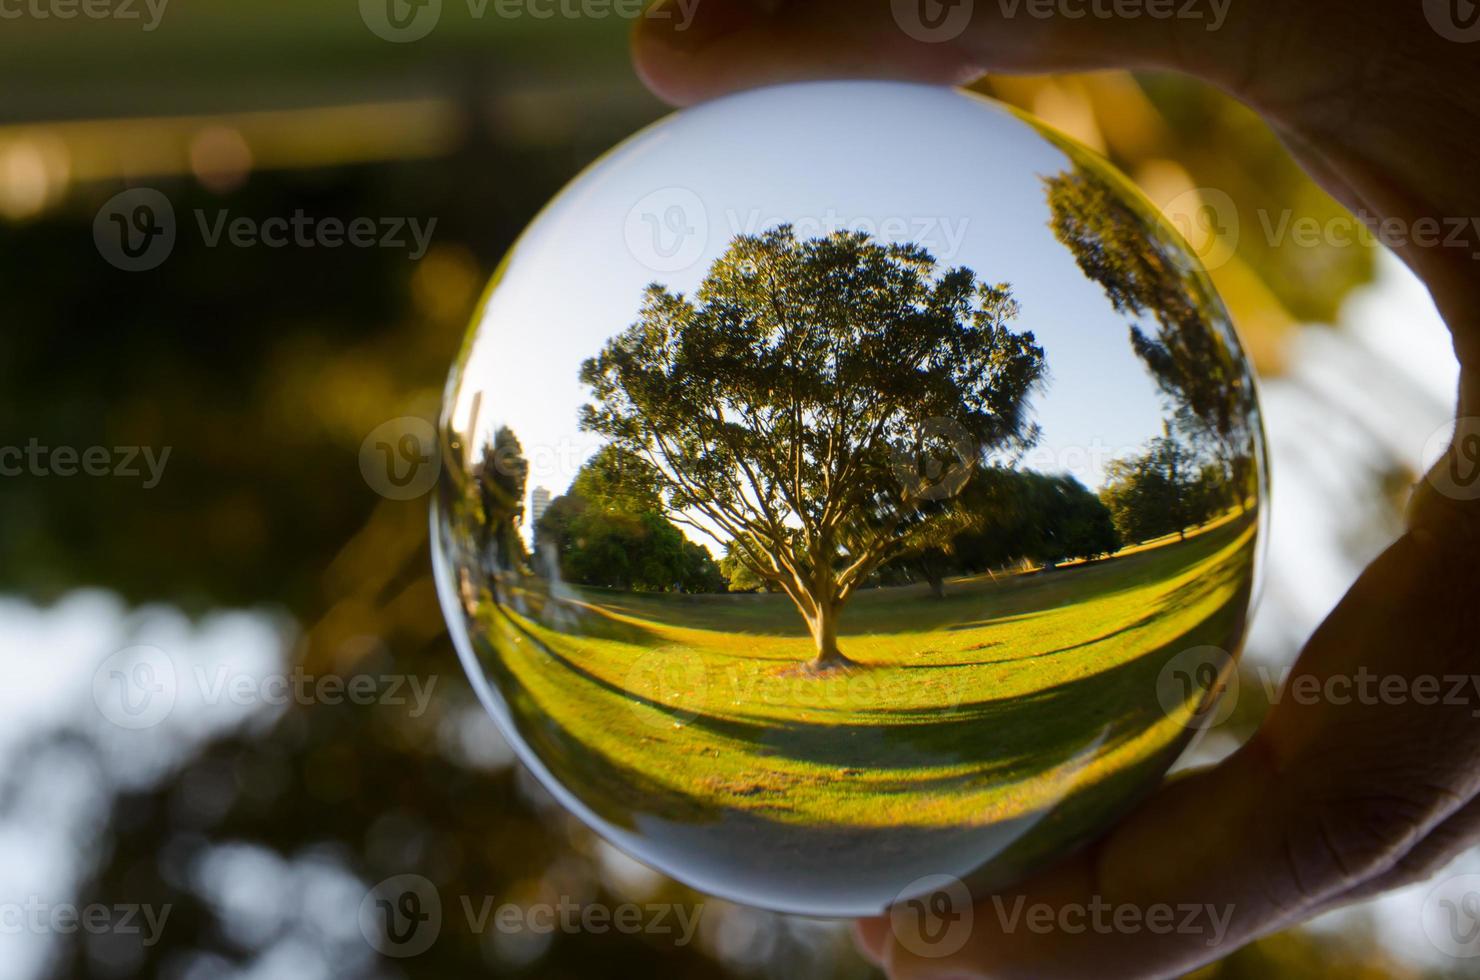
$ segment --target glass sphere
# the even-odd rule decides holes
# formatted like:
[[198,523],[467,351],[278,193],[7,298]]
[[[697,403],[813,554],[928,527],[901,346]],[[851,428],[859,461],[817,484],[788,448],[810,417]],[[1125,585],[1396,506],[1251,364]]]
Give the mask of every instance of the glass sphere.
[[444,468],[434,515],[435,564],[447,622],[476,689],[525,763],[564,805],[625,852],[704,892],[768,909],[820,916],[874,915],[942,874],[982,889],[1006,883],[1092,839],[1162,778],[1230,681],[1251,601],[1264,493],[1264,449],[1253,379],[1228,318],[1195,255],[1107,162],[1043,124],[971,93],[910,85],[854,82],[782,86],[733,96],[672,115],[615,148],[573,181],[530,225],[495,273],[452,372],[441,427]]

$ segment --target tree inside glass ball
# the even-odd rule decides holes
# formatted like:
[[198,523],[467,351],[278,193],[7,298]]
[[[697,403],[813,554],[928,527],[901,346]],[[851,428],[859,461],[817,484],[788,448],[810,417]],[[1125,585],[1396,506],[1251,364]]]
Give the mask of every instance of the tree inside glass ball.
[[627,853],[704,892],[769,909],[821,916],[875,915],[943,875],[986,889],[1035,869],[1093,838],[1160,779],[1216,707],[1241,643],[1253,588],[1264,491],[1264,448],[1253,379],[1230,322],[1195,255],[1144,199],[1101,158],[1044,125],[967,92],[887,83],[809,83],[737,95],[673,115],[620,145],[574,180],[529,226],[494,277],[452,374],[442,425],[444,468],[434,518],[435,561],[447,620],[473,684],[526,765],[571,810]]

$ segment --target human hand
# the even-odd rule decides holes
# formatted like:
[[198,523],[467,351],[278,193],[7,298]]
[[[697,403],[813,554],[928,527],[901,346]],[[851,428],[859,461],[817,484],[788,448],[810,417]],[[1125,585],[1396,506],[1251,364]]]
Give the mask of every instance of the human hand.
[[[1475,84],[1476,47],[1454,40],[1459,29],[1441,30],[1451,0],[1356,6],[1335,0],[1190,0],[1208,7],[1204,18],[1030,16],[1019,3],[856,0],[700,0],[683,30],[683,18],[642,17],[633,41],[638,71],[658,94],[682,104],[753,85],[823,77],[879,77],[943,83],[963,83],[987,69],[1025,73],[1114,67],[1181,71],[1217,85],[1261,112],[1311,174],[1341,202],[1413,232],[1397,253],[1425,281],[1452,332],[1461,368],[1456,444],[1414,491],[1404,535],[1374,561],[1306,645],[1287,683],[1320,684],[1365,673],[1411,686],[1420,679],[1471,675],[1480,650],[1480,501],[1447,480],[1450,465],[1472,473],[1480,421],[1480,245],[1471,234],[1457,247],[1416,233],[1431,223],[1480,215],[1480,184],[1472,174],[1480,149],[1480,87]],[[1010,905],[1206,906],[1232,911],[1221,945],[1209,946],[1205,933],[1043,932],[1005,928],[1001,917],[979,910],[966,946],[944,958],[921,956],[898,944],[886,918],[859,923],[860,945],[894,977],[1142,977],[1175,975],[1314,914],[1428,876],[1480,837],[1480,726],[1471,703],[1386,699],[1389,703],[1281,698],[1252,740],[1219,766],[1171,781],[1092,847],[996,898]],[[962,8],[970,13],[956,37],[930,44],[904,28],[910,10]],[[1084,10],[1088,1],[1064,0],[1054,10]]]

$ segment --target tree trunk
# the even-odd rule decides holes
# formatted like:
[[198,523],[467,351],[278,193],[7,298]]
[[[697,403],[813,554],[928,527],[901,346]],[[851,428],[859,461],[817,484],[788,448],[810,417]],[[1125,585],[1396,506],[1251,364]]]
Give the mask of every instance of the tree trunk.
[[928,584],[933,597],[937,599],[944,599],[946,595],[944,576],[936,571],[932,571],[926,574]]
[[808,618],[808,624],[815,644],[816,654],[808,666],[815,671],[834,669],[849,666],[854,663],[842,654],[837,645],[837,623],[839,610],[834,604],[818,604],[817,613]]
[[929,586],[932,596],[938,599],[943,599],[946,593],[945,589],[944,574],[942,570],[937,564],[933,557],[927,554],[920,560],[920,568]]

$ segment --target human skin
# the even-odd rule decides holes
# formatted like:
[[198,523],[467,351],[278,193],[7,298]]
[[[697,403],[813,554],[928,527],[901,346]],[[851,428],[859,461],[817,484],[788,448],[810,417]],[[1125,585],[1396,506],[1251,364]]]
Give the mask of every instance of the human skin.
[[[1038,72],[1122,68],[1181,72],[1215,85],[1259,111],[1310,174],[1345,206],[1413,228],[1419,220],[1480,216],[1480,44],[1459,43],[1432,27],[1421,0],[1354,4],[1333,0],[1232,0],[1217,31],[1203,19],[1004,16],[1008,3],[977,2],[963,33],[943,43],[920,42],[900,27],[887,0],[700,0],[684,30],[679,17],[639,17],[632,42],[637,71],[658,95],[682,105],[746,87],[815,78],[888,78],[955,85],[989,71]],[[992,908],[978,908],[966,946],[948,956],[922,956],[901,945],[887,918],[859,922],[859,946],[893,978],[1171,977],[1323,911],[1428,877],[1480,838],[1480,725],[1469,702],[1281,697],[1251,741],[1220,765],[1170,781],[1089,849],[997,896],[1002,903],[1053,906],[1203,904],[1232,912],[1223,942],[1209,947],[1206,930],[1155,936],[1146,929],[1067,932],[1008,928]],[[1287,683],[1319,683],[1364,674],[1415,680],[1476,673],[1480,648],[1480,502],[1442,491],[1448,456],[1413,490],[1403,535],[1371,564],[1305,645]],[[1408,242],[1396,253],[1427,285],[1451,332],[1462,371],[1455,407],[1461,433],[1480,434],[1480,272],[1477,241],[1460,248]]]

